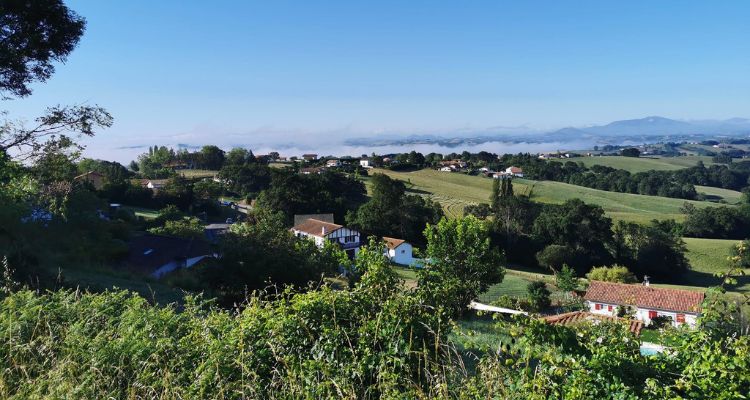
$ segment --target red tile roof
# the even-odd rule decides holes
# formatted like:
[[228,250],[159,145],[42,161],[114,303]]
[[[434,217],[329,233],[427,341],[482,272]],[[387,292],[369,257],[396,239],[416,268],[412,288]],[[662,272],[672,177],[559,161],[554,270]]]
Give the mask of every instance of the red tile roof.
[[406,241],[402,239],[398,239],[384,236],[383,239],[385,242],[387,247],[392,250],[396,248],[402,244]]
[[649,286],[595,281],[591,281],[588,289],[584,297],[585,300],[618,305],[631,305],[641,308],[690,313],[700,313],[700,306],[704,299],[704,293],[693,291],[675,289],[657,288]]
[[589,323],[596,321],[615,322],[626,324],[630,332],[639,335],[643,325],[643,321],[632,320],[611,316],[601,315],[583,311],[575,311],[562,314],[544,317],[542,319],[546,322],[551,324],[569,326],[574,326],[579,324],[588,322]]
[[[307,233],[307,234],[315,236],[322,237],[342,228],[343,226],[336,224],[310,218],[308,218],[292,228],[292,230],[295,230]],[[325,227],[325,235],[323,235],[323,230]]]

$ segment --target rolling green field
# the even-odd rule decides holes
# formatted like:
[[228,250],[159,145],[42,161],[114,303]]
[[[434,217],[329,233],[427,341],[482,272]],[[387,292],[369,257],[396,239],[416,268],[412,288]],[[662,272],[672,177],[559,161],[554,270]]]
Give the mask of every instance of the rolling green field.
[[[730,265],[728,258],[731,254],[731,249],[740,241],[734,240],[683,238],[687,246],[687,250],[686,255],[691,265],[691,270],[686,273],[678,282],[683,285],[707,287],[720,283],[718,278],[714,277],[714,274],[727,271]],[[743,292],[750,292],[750,269],[745,270],[746,276],[737,277],[738,283],[736,286],[728,288],[730,291]]]
[[710,200],[715,201],[723,201],[729,204],[736,204],[740,202],[742,194],[741,192],[728,189],[719,188],[706,186],[702,186],[696,185],[695,187],[697,192],[708,196]]
[[[602,206],[612,219],[644,223],[656,219],[672,219],[681,220],[685,217],[679,211],[685,200],[678,199],[603,191],[559,182],[547,181],[535,181],[524,179],[514,179],[514,188],[517,193],[530,195],[531,199],[537,202],[559,204],[570,199],[579,198],[585,202]],[[387,170],[377,169],[373,172],[383,173],[406,182],[409,189],[416,193],[427,195],[442,205],[447,215],[454,217],[462,215],[465,205],[487,202],[491,193],[492,180],[487,178],[456,173],[444,172],[426,169],[412,172],[395,172]],[[716,204],[709,202],[689,201],[697,207],[708,207]]]
[[590,167],[594,165],[599,165],[626,170],[632,173],[642,172],[650,170],[676,170],[694,166],[696,165],[698,161],[703,161],[706,166],[712,164],[711,157],[705,156],[664,157],[643,157],[637,158],[633,157],[611,156],[594,156],[571,159],[571,161],[583,163],[586,167]]

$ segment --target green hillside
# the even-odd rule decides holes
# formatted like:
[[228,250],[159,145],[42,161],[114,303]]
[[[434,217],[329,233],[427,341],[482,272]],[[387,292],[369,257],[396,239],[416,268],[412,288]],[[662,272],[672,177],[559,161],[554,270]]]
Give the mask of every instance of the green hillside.
[[703,194],[707,196],[713,201],[723,201],[729,204],[736,204],[740,202],[742,194],[741,192],[733,190],[706,186],[700,186],[696,185],[695,187],[697,192]]
[[572,159],[570,161],[580,162],[589,167],[596,165],[606,166],[618,169],[623,169],[633,173],[642,172],[650,170],[676,170],[691,167],[696,165],[698,161],[702,161],[706,165],[712,165],[711,157],[705,156],[664,157],[640,157],[640,158],[616,156],[596,156],[592,157],[584,157]]
[[[558,204],[570,199],[579,198],[585,202],[602,206],[612,219],[639,222],[647,222],[653,219],[675,219],[680,220],[684,217],[679,210],[686,200],[602,191],[564,183],[548,181],[535,181],[524,179],[515,179],[514,188],[517,193],[530,195],[533,200],[540,202]],[[382,173],[406,182],[409,189],[416,193],[426,195],[441,203],[449,216],[460,216],[465,205],[487,202],[491,192],[492,180],[483,177],[425,169],[412,172],[399,172],[377,169],[372,172]],[[715,203],[690,201],[698,207],[705,207],[715,205]]]

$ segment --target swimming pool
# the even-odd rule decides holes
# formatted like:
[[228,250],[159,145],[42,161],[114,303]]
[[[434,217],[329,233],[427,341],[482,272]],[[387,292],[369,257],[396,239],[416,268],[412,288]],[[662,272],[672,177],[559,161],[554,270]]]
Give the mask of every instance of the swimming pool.
[[640,347],[640,353],[644,356],[651,356],[655,355],[664,351],[664,347],[655,343],[643,342]]

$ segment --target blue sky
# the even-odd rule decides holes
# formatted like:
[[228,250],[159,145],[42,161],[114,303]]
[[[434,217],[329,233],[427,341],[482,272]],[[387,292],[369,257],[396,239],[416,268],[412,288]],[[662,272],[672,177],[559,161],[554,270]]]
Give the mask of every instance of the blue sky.
[[115,117],[115,126],[95,139],[94,144],[152,142],[205,142],[246,143],[379,134],[426,133],[524,126],[541,130],[657,115],[681,119],[750,117],[750,2],[744,1],[565,1],[376,1],[369,2],[347,1],[126,1],[68,0],[68,5],[89,20],[81,44],[47,84],[38,85],[30,98],[2,103],[15,116],[33,117],[46,105],[84,103],[105,105]]

